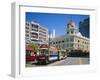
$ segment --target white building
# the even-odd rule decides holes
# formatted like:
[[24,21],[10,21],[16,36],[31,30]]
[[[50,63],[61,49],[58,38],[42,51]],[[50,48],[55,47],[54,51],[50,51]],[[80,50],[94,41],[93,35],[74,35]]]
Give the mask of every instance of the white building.
[[33,21],[31,22],[26,22],[25,28],[25,32],[26,44],[29,43],[36,43],[40,44],[43,43],[47,43],[48,37],[48,29],[44,27],[43,27],[38,23]]
[[87,38],[83,36],[82,36],[80,32],[78,32],[78,30],[74,22],[71,20],[67,25],[66,34],[58,37],[52,38],[50,40],[50,45],[61,49],[75,50],[80,50],[89,52],[89,46],[90,42],[89,44],[89,38]]

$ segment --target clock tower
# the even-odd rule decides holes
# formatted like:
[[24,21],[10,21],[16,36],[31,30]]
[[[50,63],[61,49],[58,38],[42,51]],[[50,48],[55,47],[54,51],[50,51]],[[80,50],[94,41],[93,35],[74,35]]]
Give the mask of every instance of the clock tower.
[[75,24],[73,20],[69,20],[71,21],[67,24],[66,34],[71,35],[77,34],[78,33],[78,29],[77,29]]

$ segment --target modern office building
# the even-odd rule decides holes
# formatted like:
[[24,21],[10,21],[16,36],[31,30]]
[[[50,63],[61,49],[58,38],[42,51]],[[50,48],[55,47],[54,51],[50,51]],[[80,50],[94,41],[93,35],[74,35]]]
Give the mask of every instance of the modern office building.
[[90,31],[89,26],[90,26],[89,22],[89,18],[85,19],[84,20],[79,22],[79,30],[83,36],[88,37],[89,39],[90,35],[89,36]]
[[40,25],[39,23],[33,21],[31,22],[26,22],[25,28],[25,32],[26,44],[31,43],[37,43],[38,44],[47,43],[48,39],[48,29]]
[[80,50],[84,51],[89,52],[89,46],[90,42],[89,44],[89,38],[87,38],[81,35],[81,34],[78,30],[74,22],[74,21],[71,20],[67,25],[66,32],[66,34],[64,35],[53,38],[50,39],[50,45],[60,49],[76,50]]

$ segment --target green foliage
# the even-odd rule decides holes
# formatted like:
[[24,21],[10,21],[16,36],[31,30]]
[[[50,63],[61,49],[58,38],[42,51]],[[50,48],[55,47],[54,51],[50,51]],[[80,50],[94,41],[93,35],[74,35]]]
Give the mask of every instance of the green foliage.
[[39,46],[37,44],[33,43],[31,45],[32,49],[33,47],[34,52],[37,52],[39,48]]

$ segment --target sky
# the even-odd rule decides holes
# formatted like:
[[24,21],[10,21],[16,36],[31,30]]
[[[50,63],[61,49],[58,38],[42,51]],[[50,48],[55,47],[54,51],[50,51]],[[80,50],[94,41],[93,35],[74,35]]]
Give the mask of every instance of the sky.
[[57,36],[64,35],[66,32],[66,28],[69,21],[72,20],[74,21],[78,29],[79,25],[79,22],[84,20],[85,19],[89,17],[89,15],[84,15],[76,14],[78,15],[74,14],[60,14],[56,13],[58,14],[52,13],[38,13],[30,12],[26,12],[26,21],[31,22],[32,21],[36,21],[37,22],[42,26],[48,28],[49,32],[51,32],[52,34],[54,28],[55,30],[56,37]]

